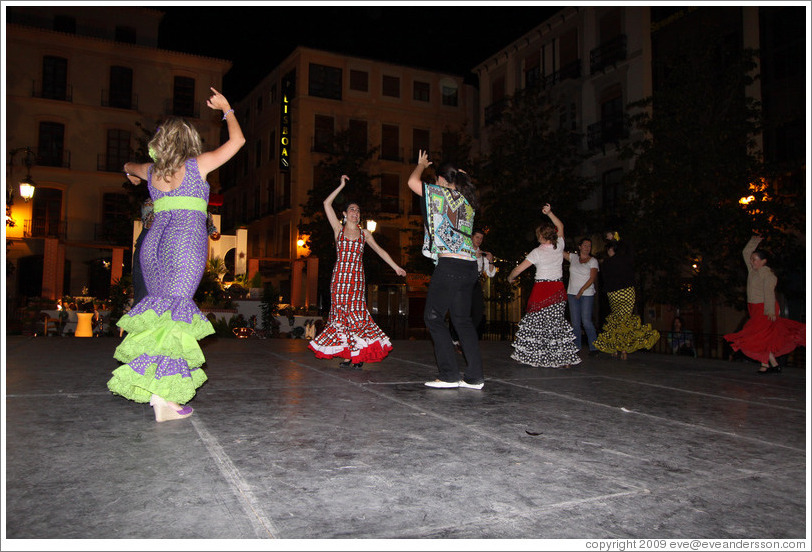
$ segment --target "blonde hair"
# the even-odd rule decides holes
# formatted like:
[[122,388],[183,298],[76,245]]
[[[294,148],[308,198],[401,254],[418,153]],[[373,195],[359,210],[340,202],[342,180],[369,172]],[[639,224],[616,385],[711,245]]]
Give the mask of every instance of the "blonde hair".
[[166,181],[190,158],[199,156],[202,152],[202,142],[199,134],[195,128],[184,119],[180,117],[170,117],[163,121],[148,145],[150,150],[155,153],[154,159],[153,175],[157,178]]
[[553,223],[549,222],[544,222],[538,226],[535,231],[537,239],[540,240],[543,238],[548,242],[552,244],[554,249],[557,249],[557,237],[558,239],[557,229]]

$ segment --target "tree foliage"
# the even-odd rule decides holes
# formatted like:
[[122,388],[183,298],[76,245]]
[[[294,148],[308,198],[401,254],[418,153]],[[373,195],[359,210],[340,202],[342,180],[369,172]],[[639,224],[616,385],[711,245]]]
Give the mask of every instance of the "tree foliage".
[[[631,117],[631,122],[642,137],[631,142],[623,154],[635,157],[635,167],[623,177],[625,192],[621,207],[624,218],[621,232],[632,238],[637,252],[637,271],[643,275],[648,294],[659,301],[676,305],[722,299],[730,303],[740,299],[745,276],[741,250],[753,232],[765,235],[772,246],[791,247],[792,233],[789,229],[797,224],[800,213],[792,213],[785,201],[775,195],[767,180],[767,174],[756,139],[761,127],[761,106],[757,100],[746,94],[747,87],[755,84],[756,51],[734,50],[718,42],[687,42],[684,51],[666,60],[657,73],[663,77],[652,96],[629,106],[641,110]],[[740,198],[754,197],[748,208],[739,203]]]
[[[579,136],[559,124],[561,107],[545,90],[527,89],[511,98],[497,125],[495,134],[491,141],[491,153],[479,161],[481,165],[477,171],[479,183],[483,190],[481,215],[477,215],[476,225],[489,228],[484,248],[510,263],[521,261],[526,254],[537,245],[534,229],[546,217],[540,211],[547,202],[565,225],[565,234],[570,237],[593,229],[595,214],[584,212],[579,206],[591,192],[593,184],[578,175],[578,168],[585,158],[579,147]],[[499,274],[506,277],[511,267],[504,267]]]

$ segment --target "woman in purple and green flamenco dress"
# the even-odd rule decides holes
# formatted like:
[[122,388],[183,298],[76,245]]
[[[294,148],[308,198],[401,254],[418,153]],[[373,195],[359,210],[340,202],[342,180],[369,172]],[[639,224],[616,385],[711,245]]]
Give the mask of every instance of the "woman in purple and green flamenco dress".
[[194,302],[193,297],[204,272],[208,252],[207,209],[209,190],[206,176],[232,158],[246,142],[233,110],[224,96],[212,88],[213,94],[207,101],[209,108],[223,111],[223,119],[228,125],[229,139],[216,150],[203,153],[199,134],[188,122],[178,117],[170,117],[163,122],[148,145],[154,163],[127,163],[124,167],[125,174],[135,185],[146,179],[154,206],[154,220],[143,242],[140,260],[143,268],[148,294],[120,319],[117,325],[128,333],[115,352],[114,357],[124,364],[115,369],[107,385],[112,392],[139,403],[151,403],[158,422],[189,417],[194,409],[186,405],[207,378],[202,368],[205,358],[197,341],[214,333],[213,327]]

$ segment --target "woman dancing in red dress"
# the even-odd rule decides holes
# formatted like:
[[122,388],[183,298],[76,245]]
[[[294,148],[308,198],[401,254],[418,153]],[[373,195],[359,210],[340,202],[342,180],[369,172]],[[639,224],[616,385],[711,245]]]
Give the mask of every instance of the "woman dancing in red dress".
[[349,179],[346,175],[342,175],[340,184],[324,201],[325,213],[335,233],[337,256],[331,282],[331,306],[328,321],[323,331],[310,342],[309,347],[319,358],[340,357],[346,359],[340,366],[361,369],[364,362],[380,362],[392,348],[389,338],[374,322],[367,308],[365,277],[362,260],[364,247],[366,243],[400,276],[406,276],[406,271],[394,262],[389,254],[376,243],[370,231],[360,228],[360,206],[352,202],[345,207],[343,222],[338,219],[332,204]]

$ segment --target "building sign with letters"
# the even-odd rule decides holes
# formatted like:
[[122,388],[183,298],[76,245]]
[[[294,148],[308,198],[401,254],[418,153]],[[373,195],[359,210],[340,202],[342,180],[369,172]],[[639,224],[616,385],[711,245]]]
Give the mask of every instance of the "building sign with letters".
[[281,92],[280,137],[279,148],[280,170],[285,171],[289,171],[290,167],[291,132],[291,123],[290,104],[295,91],[295,73],[291,72],[283,78],[281,86]]

